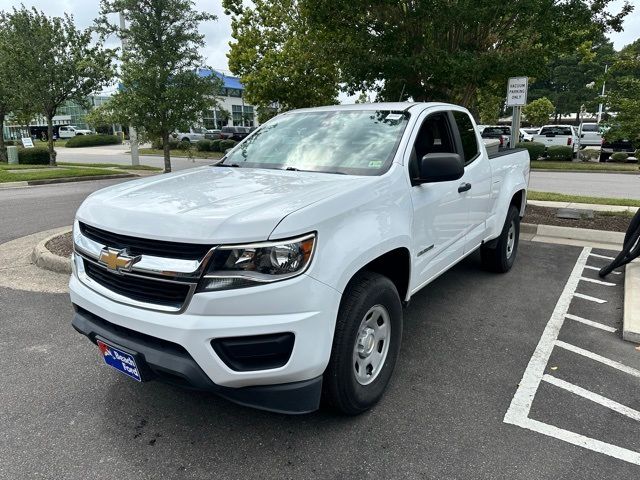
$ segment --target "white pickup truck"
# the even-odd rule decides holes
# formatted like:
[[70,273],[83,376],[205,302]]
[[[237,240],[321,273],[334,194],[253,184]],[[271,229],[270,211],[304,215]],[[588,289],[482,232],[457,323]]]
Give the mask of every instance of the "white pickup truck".
[[575,152],[578,136],[576,131],[572,125],[543,125],[540,130],[539,133],[532,136],[532,141],[544,144],[546,147],[553,146],[566,146],[571,148]]
[[137,381],[156,379],[178,385],[212,391],[241,404],[284,413],[304,413],[318,409],[321,397],[345,414],[360,414],[380,400],[392,374],[401,345],[403,307],[416,293],[478,248],[485,268],[507,273],[517,256],[520,219],[524,213],[530,164],[527,150],[504,151],[489,157],[467,109],[444,103],[383,103],[331,106],[286,112],[261,126],[214,165],[123,183],[92,194],[79,208],[73,230],[74,250],[70,293],[75,312],[73,327],[96,344],[106,363]]

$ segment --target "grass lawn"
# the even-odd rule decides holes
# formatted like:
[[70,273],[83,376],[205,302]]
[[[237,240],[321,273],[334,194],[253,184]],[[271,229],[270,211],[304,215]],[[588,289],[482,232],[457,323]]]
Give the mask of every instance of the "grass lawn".
[[638,164],[630,163],[611,163],[579,162],[557,161],[552,161],[536,160],[531,162],[531,168],[534,170],[540,169],[557,170],[574,170],[597,171],[610,171],[614,172],[625,171],[631,171],[638,172],[639,168]]
[[[209,159],[220,159],[224,154],[221,152],[205,152],[193,150],[192,153],[192,158]],[[139,150],[139,155],[146,155],[163,156],[163,151],[159,149],[144,148]],[[171,150],[171,156],[172,158],[176,157],[181,158],[190,158],[188,151],[178,150]]]
[[58,168],[38,168],[39,171],[19,172],[8,172],[6,168],[0,169],[0,183],[49,179],[90,176],[103,175],[114,175],[114,170],[91,168]]
[[88,163],[66,162],[58,162],[58,165],[63,166],[83,167],[100,168],[115,168],[125,170],[134,170],[157,171],[162,171],[162,168],[155,167],[146,165],[139,165],[135,166],[123,164],[109,163]]
[[14,164],[0,163],[0,171],[5,170],[10,170],[33,169],[44,169],[55,168],[48,165],[32,165],[18,164]]
[[578,195],[572,195],[548,192],[528,191],[527,196],[528,200],[550,201],[563,202],[569,202],[593,204],[629,206],[634,207],[640,207],[640,200],[598,197],[594,197]]
[[[59,139],[54,142],[54,148],[59,147],[65,147],[66,145],[67,139]],[[48,144],[47,142],[43,142],[40,140],[35,140],[34,143],[34,147],[41,147],[48,148]]]

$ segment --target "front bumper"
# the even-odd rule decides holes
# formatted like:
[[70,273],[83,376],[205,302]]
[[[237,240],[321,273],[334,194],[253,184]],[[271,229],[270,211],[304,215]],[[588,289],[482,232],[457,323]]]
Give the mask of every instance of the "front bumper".
[[[177,314],[153,311],[116,302],[101,295],[84,284],[74,274],[70,281],[70,294],[72,303],[89,314],[114,326],[177,345],[185,351],[193,363],[186,375],[193,387],[213,390],[238,402],[279,411],[289,410],[256,405],[252,398],[256,393],[253,387],[268,386],[271,390],[278,384],[278,392],[286,392],[301,387],[288,385],[300,382],[309,382],[315,386],[301,385],[319,394],[319,377],[323,374],[330,356],[336,317],[341,297],[340,292],[304,274],[292,279],[263,286],[216,292],[195,294],[184,312]],[[284,366],[264,370],[244,371],[233,370],[216,354],[211,341],[221,338],[276,334],[291,332],[295,337],[291,355]],[[79,312],[73,322],[76,329],[89,336],[96,334]],[[136,346],[107,335],[101,336],[137,352]],[[173,366],[175,358],[162,355]],[[235,397],[226,388],[237,391]]]
[[171,384],[193,389],[211,391],[232,401],[248,406],[281,413],[296,414],[310,413],[319,407],[322,383],[322,376],[303,381],[282,384],[237,388],[224,387],[214,384],[185,349],[174,343],[157,339],[128,329],[116,326],[82,309],[78,309],[71,323],[75,330],[86,336],[95,344],[97,337],[134,351],[142,357],[143,363],[139,366],[145,379],[156,379]]

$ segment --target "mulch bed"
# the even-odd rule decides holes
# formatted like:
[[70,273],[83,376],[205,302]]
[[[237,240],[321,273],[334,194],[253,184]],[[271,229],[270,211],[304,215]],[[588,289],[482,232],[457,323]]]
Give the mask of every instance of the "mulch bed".
[[51,252],[57,255],[64,257],[70,257],[73,250],[72,232],[68,232],[63,235],[54,238],[45,244],[45,248]]
[[525,215],[522,221],[525,223],[536,224],[541,224],[601,230],[622,232],[626,232],[631,220],[633,213],[628,216],[609,215],[598,212],[594,212],[594,218],[576,219],[563,219],[557,217],[557,209],[527,205]]

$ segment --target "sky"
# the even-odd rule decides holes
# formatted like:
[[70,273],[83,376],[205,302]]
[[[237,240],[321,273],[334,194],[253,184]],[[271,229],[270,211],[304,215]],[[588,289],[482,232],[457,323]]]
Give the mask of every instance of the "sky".
[[[229,50],[229,42],[231,38],[230,18],[224,14],[220,0],[195,0],[196,9],[216,14],[219,20],[201,24],[200,29],[205,36],[206,47],[203,52],[209,66],[228,74],[230,74],[226,55]],[[13,6],[17,6],[21,3],[28,7],[34,6],[51,16],[60,15],[64,12],[73,14],[77,26],[85,28],[91,25],[99,10],[99,0],[0,0],[0,10],[10,10]],[[613,32],[610,36],[617,50],[634,41],[640,37],[640,0],[630,0],[631,3],[636,5],[635,11],[625,18],[624,31],[620,33]],[[611,5],[611,11],[618,11],[625,0],[615,0]],[[340,98],[343,102],[348,101],[342,94]]]

